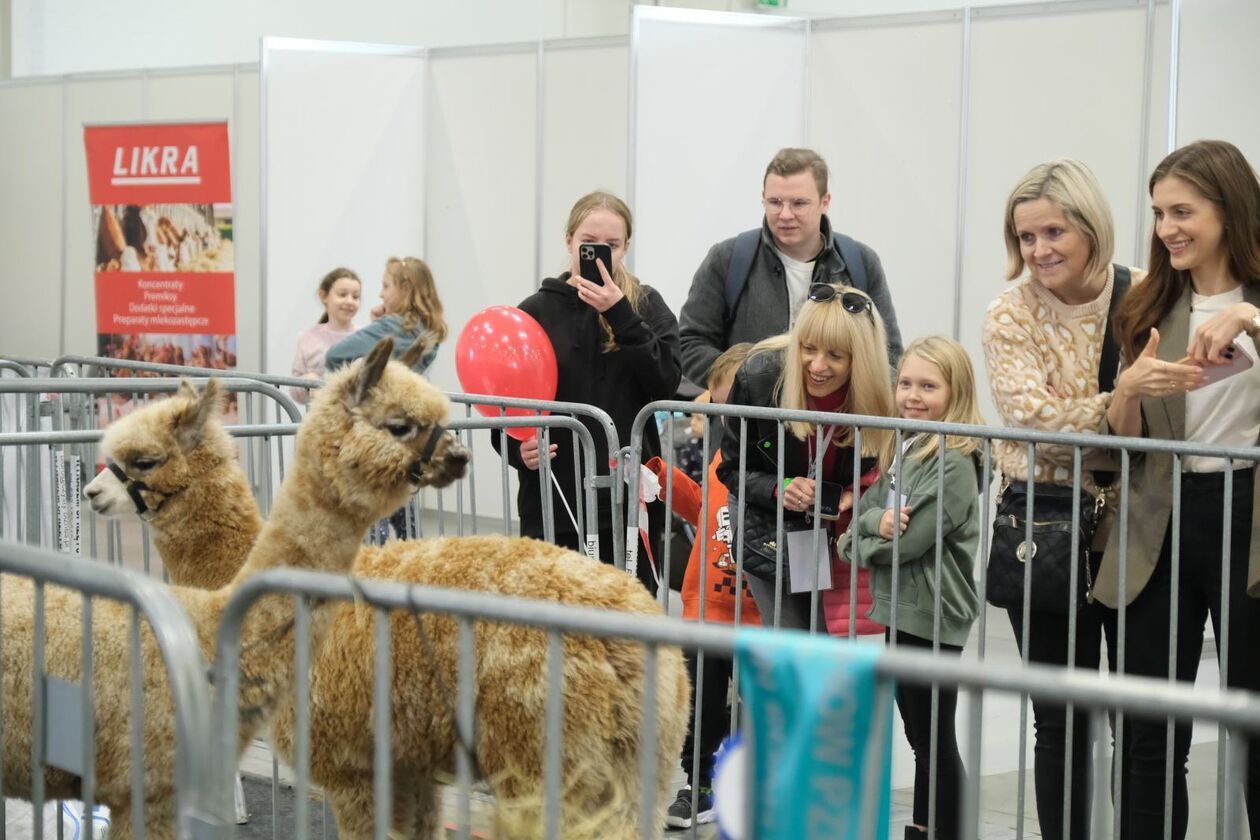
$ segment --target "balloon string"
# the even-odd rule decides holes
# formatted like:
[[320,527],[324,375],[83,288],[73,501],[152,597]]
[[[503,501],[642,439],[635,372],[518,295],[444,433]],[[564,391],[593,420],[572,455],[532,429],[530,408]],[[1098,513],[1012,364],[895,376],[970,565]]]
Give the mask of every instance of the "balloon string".
[[554,472],[550,472],[550,476],[554,486],[561,499],[563,505],[573,526],[575,534],[580,532],[576,519],[565,496],[560,484]]

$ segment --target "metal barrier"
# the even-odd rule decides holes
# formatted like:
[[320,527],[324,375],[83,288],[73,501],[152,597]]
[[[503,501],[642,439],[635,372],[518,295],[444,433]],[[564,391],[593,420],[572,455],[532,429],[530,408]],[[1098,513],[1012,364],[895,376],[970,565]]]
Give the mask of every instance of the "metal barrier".
[[[140,576],[13,543],[0,542],[0,569],[5,572],[0,598],[6,621],[2,643],[5,649],[4,743],[9,750],[29,749],[25,754],[9,752],[6,760],[29,765],[29,789],[4,791],[32,801],[32,837],[42,838],[44,796],[77,795],[90,810],[100,789],[115,791],[109,804],[118,812],[130,811],[135,839],[145,837],[145,808],[153,809],[156,795],[174,795],[175,836],[195,840],[223,837],[232,808],[220,810],[223,799],[208,761],[212,742],[210,698],[198,639],[181,604],[165,588]],[[167,705],[155,691],[169,691],[170,720],[160,718]],[[31,612],[34,625],[17,626],[15,617]],[[127,778],[100,778],[98,772],[121,773],[130,765]],[[29,673],[13,672],[15,666],[29,662]],[[28,701],[20,686],[26,679],[31,690]],[[83,837],[92,837],[93,826],[89,819]],[[0,826],[7,820],[0,797]],[[117,798],[119,788],[130,791],[126,799]],[[25,717],[30,731],[19,730]]]
[[[740,644],[738,634],[725,627],[505,598],[474,592],[432,589],[379,580],[357,580],[296,570],[271,570],[248,580],[234,596],[223,616],[217,644],[215,725],[220,737],[216,751],[220,783],[229,775],[234,760],[240,635],[252,605],[265,596],[281,594],[296,598],[298,609],[298,700],[296,734],[298,824],[291,829],[297,838],[309,836],[303,807],[309,784],[309,715],[302,706],[309,694],[305,663],[309,663],[309,630],[313,605],[349,601],[372,607],[376,620],[373,699],[375,739],[374,782],[376,810],[375,837],[386,837],[391,787],[389,754],[391,662],[387,616],[388,611],[451,615],[459,622],[458,684],[450,689],[458,699],[455,715],[467,744],[474,718],[475,674],[473,635],[476,621],[507,623],[544,630],[548,637],[547,677],[549,686],[544,765],[547,837],[558,837],[559,792],[565,780],[561,776],[563,699],[559,691],[565,636],[629,639],[643,644],[647,666],[643,686],[626,686],[644,698],[640,742],[654,743],[656,651],[663,646],[684,647],[728,659]],[[1260,698],[1234,691],[1196,691],[1189,686],[1141,678],[1116,679],[1088,673],[1031,666],[1003,670],[892,648],[878,656],[877,671],[881,680],[960,688],[980,699],[989,694],[1013,694],[1087,708],[1096,731],[1104,730],[1109,712],[1153,714],[1214,721],[1230,732],[1226,747],[1231,771],[1244,766],[1249,739],[1260,733]],[[458,764],[459,836],[470,837],[471,756],[462,756]],[[1223,827],[1225,836],[1238,838],[1242,805],[1240,777],[1235,771],[1228,778]],[[964,837],[977,838],[980,785],[973,774],[966,787]],[[966,750],[972,766],[978,766],[984,742],[979,701],[972,704],[974,723]],[[653,791],[655,767],[643,761],[641,788]],[[1092,823],[1096,837],[1104,835],[1105,817],[1099,808]],[[1094,760],[1097,777],[1106,778],[1106,758],[1100,750]],[[655,837],[660,827],[644,823],[640,836]],[[644,815],[653,812],[650,792],[640,804]]]
[[[908,435],[922,434],[938,437],[943,452],[946,436],[977,438],[982,442],[979,454],[982,472],[980,483],[980,536],[976,563],[980,566],[976,577],[981,608],[977,622],[979,660],[985,660],[988,631],[985,605],[988,592],[987,563],[992,518],[991,486],[994,475],[993,441],[1012,441],[1026,445],[1028,462],[1032,463],[1038,447],[1062,447],[1060,459],[1072,462],[1072,490],[1077,500],[1073,518],[1076,524],[1082,485],[1084,450],[1103,450],[1117,453],[1118,518],[1114,526],[1118,531],[1119,553],[1119,588],[1122,592],[1128,571],[1129,485],[1133,458],[1153,453],[1164,453],[1172,456],[1173,493],[1171,519],[1172,524],[1171,565],[1172,580],[1178,580],[1181,557],[1179,530],[1182,505],[1181,486],[1181,465],[1184,458],[1194,456],[1220,458],[1225,462],[1222,550],[1220,575],[1222,595],[1219,604],[1213,605],[1218,614],[1219,634],[1216,639],[1221,687],[1236,683],[1230,677],[1230,602],[1231,582],[1230,525],[1232,510],[1232,489],[1235,481],[1234,464],[1239,461],[1249,465],[1260,461],[1260,447],[1232,448],[1182,442],[1073,433],[1051,433],[1004,427],[974,426],[819,412],[796,411],[728,405],[703,405],[685,402],[665,401],[648,405],[640,412],[631,435],[628,458],[631,463],[639,456],[645,424],[653,421],[657,412],[667,412],[671,422],[676,411],[723,417],[728,423],[738,419],[738,439],[742,465],[748,465],[747,457],[752,447],[748,440],[748,424],[750,420],[768,420],[777,423],[779,444],[775,451],[782,453],[786,421],[801,421],[815,426],[817,466],[821,467],[821,454],[824,447],[823,426],[852,428],[854,435],[854,446],[860,450],[864,430],[884,430],[894,435],[896,458],[893,470],[899,470],[903,442]],[[1070,589],[1073,601],[1065,606],[1067,630],[1065,663],[1075,664],[1079,607],[1085,606],[1076,602],[1079,569],[1078,540],[1072,539],[1072,548]],[[1029,660],[1030,629],[1041,621],[1031,607],[1031,567],[1034,562],[1030,556],[1025,564],[1021,631],[1016,640],[1024,663]],[[1027,701],[1020,703],[1018,783],[1016,825],[1016,837],[1023,837],[1025,805],[1024,777],[1028,715]],[[930,559],[928,568],[934,568],[934,599],[935,623],[932,647],[938,651],[940,646],[942,521],[939,505],[937,511],[935,556]],[[775,594],[773,625],[778,626],[781,614],[785,573],[783,543],[783,500],[780,493],[775,513],[779,534],[774,582]],[[738,505],[732,504],[731,517],[737,591],[743,591],[745,553],[743,519],[743,502]],[[1120,675],[1126,674],[1126,650],[1130,648],[1126,633],[1126,620],[1131,607],[1122,600],[1119,608],[1115,610],[1116,640],[1113,660],[1107,664]],[[1166,728],[1166,748],[1164,798],[1165,836],[1170,836],[1173,810],[1173,723],[1169,721]],[[1066,741],[1067,746],[1064,788],[1064,837],[1068,836],[1067,812],[1070,806],[1067,790],[1071,788],[1072,770],[1073,718],[1077,710],[1068,707]],[[891,603],[899,603],[901,557],[898,530],[892,529]],[[1026,510],[1024,544],[1033,546],[1033,500],[1036,492],[1033,480],[1029,478],[1024,484],[1028,499]],[[1218,751],[1217,768],[1217,813],[1224,814],[1224,787],[1226,780],[1226,757],[1224,751]],[[1177,634],[1175,630],[1159,643],[1168,645],[1168,682],[1175,681],[1177,670]],[[849,615],[856,618],[858,614],[858,564],[849,566],[850,586]],[[1116,755],[1125,756],[1126,721],[1123,712],[1118,715],[1114,725]],[[1168,627],[1177,628],[1179,615],[1178,587],[1173,585],[1168,607]],[[810,631],[816,631],[819,618],[820,589],[814,588],[810,596]],[[1116,761],[1112,778],[1112,796],[1120,802],[1124,781],[1121,761]],[[856,458],[851,482],[854,494],[853,505],[856,510],[861,498],[861,468]],[[828,538],[815,506],[813,524],[815,550]],[[936,482],[938,497],[944,481],[944,455],[936,459]],[[672,481],[667,481],[663,490],[663,500],[668,508],[674,507]],[[744,485],[746,473],[741,473],[733,498],[745,500]],[[701,556],[707,556],[705,545],[710,536],[702,526],[696,539],[702,543]],[[893,609],[888,634],[897,639],[897,611]],[[638,511],[631,507],[627,529],[633,530],[638,524]],[[785,480],[783,459],[780,453],[777,464],[779,486]],[[709,479],[707,471],[703,477],[702,492],[707,505]],[[630,494],[637,493],[638,475],[630,475]],[[704,433],[704,451],[710,451],[710,433],[707,423]],[[675,459],[673,451],[665,454],[671,477]],[[1120,815],[1117,810],[1113,827],[1118,837],[1120,828]],[[628,552],[627,565],[632,566],[636,559],[633,548]],[[856,621],[850,621],[849,634],[852,639],[856,631]],[[701,590],[705,587],[705,563],[701,568]],[[700,724],[700,700],[697,700],[697,730]],[[1217,837],[1234,835],[1224,835],[1218,819]],[[1236,579],[1232,586],[1237,591],[1241,585]],[[672,559],[667,555],[664,562],[667,568]],[[936,727],[936,713],[934,709],[932,727]],[[1220,733],[1217,742],[1223,742],[1225,733]],[[845,484],[851,483],[846,475]]]

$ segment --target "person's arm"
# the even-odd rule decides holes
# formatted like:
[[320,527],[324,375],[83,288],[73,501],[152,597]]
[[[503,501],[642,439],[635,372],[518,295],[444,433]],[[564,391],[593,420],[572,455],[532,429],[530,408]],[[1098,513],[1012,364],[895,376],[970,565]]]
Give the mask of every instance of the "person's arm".
[[[752,468],[753,456],[757,441],[757,423],[749,420],[746,444],[746,450],[750,460],[745,481],[745,501],[767,509],[773,509],[776,504],[777,474]],[[724,428],[721,444],[722,460],[717,469],[718,478],[725,485],[732,496],[739,494],[740,456],[740,429],[742,424],[739,419],[731,417]],[[758,405],[756,401],[751,401],[746,374],[742,368],[736,375],[728,400],[731,405]],[[760,457],[756,462],[765,462]]]
[[[307,378],[318,379],[317,375],[309,367],[306,357],[306,334],[305,330],[298,338],[292,365],[292,376],[299,378]],[[290,387],[288,390],[293,399],[300,404],[307,402],[308,389],[295,387]]]
[[[1029,312],[1024,307],[1011,305],[1004,296],[994,303],[986,314],[982,335],[982,343],[993,402],[1004,424],[1014,427],[1053,432],[1093,432],[1097,430],[1111,400],[1110,391],[1085,398],[1063,398],[1049,385],[1049,374],[1041,354],[1041,338]],[[1037,458],[1071,469],[1073,462],[1073,447],[1044,444],[1036,448]],[[1088,376],[1097,377],[1097,371],[1091,368]]]
[[[702,505],[701,487],[691,478],[676,467],[672,469],[673,483],[672,512],[694,526],[699,527],[699,521]],[[660,484],[660,499],[663,504],[666,499],[666,491],[669,468],[661,456],[654,456],[644,465],[655,474]]]
[[903,349],[902,340],[892,298],[881,262],[874,250],[863,244],[859,243],[867,278],[867,293],[871,298],[883,321],[886,334],[888,355],[891,368],[896,372]]
[[337,343],[327,351],[325,358],[326,371],[332,372],[368,354],[379,341],[386,336],[394,335],[401,329],[401,322],[394,316],[388,315],[373,322]]
[[[974,514],[974,504],[980,492],[973,459],[948,449],[945,454],[943,495],[938,495],[937,474],[939,454],[919,463],[916,478],[907,495],[907,506],[910,510],[908,526],[899,536],[899,562],[908,562],[927,558],[933,554],[937,539],[936,528],[937,508],[942,508],[942,522],[943,534],[952,531]],[[861,560],[864,565],[890,565],[893,561],[893,541],[880,536],[879,521],[885,512],[882,508],[865,511],[860,519],[859,532]]]
[[673,314],[656,291],[647,288],[641,302],[642,314],[636,314],[624,296],[603,314],[611,328],[620,352],[625,354],[637,385],[650,400],[671,399],[676,393],[681,376],[678,326]]
[[713,246],[695,273],[686,300],[681,309],[678,321],[682,372],[692,383],[704,383],[714,361],[726,349],[728,342],[727,308],[725,298],[725,275],[730,256],[730,248],[721,243]]

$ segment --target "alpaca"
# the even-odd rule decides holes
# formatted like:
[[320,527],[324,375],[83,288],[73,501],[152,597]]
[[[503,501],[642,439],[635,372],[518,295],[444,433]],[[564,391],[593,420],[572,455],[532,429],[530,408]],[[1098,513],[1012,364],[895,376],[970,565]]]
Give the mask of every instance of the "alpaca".
[[[370,525],[396,508],[423,483],[441,487],[463,475],[470,456],[441,426],[450,406],[445,397],[405,365],[389,361],[393,342],[386,338],[362,361],[331,377],[299,430],[292,466],[283,483],[272,514],[232,582],[215,590],[176,588],[171,590],[187,611],[206,659],[214,658],[214,636],[224,607],[240,582],[270,567],[296,566],[339,573],[348,570]],[[110,807],[113,832],[124,837],[132,835],[130,780],[129,606],[97,598],[93,618],[97,801]],[[5,575],[3,586],[3,782],[7,796],[31,796],[31,655],[34,618],[32,581]],[[260,601],[251,611],[243,633],[240,746],[257,734],[267,713],[292,690],[293,598],[273,595]],[[145,837],[175,838],[174,723],[165,670],[151,633],[142,633]],[[62,679],[76,681],[80,675],[81,595],[75,592],[48,586],[46,594],[47,671]],[[49,767],[44,773],[46,798],[77,798],[80,794],[77,777]],[[312,651],[318,651],[331,616],[325,607],[312,610]],[[432,345],[423,340],[412,350],[422,353]]]
[[[638,836],[638,749],[642,648],[622,641],[570,636],[565,639],[563,835]],[[657,616],[662,611],[642,586],[621,572],[565,549],[530,539],[486,536],[397,542],[362,549],[351,571],[355,576],[534,598]],[[541,631],[480,621],[476,626],[475,759],[499,799],[499,837],[539,834],[540,816],[528,803],[541,804],[542,738],[546,694],[546,637]],[[457,683],[457,628],[451,618],[392,616],[393,698],[391,753],[396,800],[393,827],[400,836],[431,837],[437,817],[433,771],[450,772],[454,764],[453,688]],[[335,608],[328,643],[314,659],[310,684],[311,779],[327,792],[342,838],[372,837],[372,707],[373,619],[347,604]],[[101,446],[129,475],[146,466],[145,483],[182,495],[192,494],[194,481],[237,487],[238,498],[196,493],[199,503],[185,509],[209,527],[200,538],[216,541],[215,531],[243,530],[250,520],[239,509],[254,505],[222,427],[212,415],[196,425],[201,440],[178,434],[184,415],[201,415],[207,398],[188,390],[167,401],[172,407],[149,406],[114,424]],[[662,648],[658,659],[656,816],[653,831],[664,825],[664,812],[674,795],[671,774],[685,736],[689,686],[679,651]],[[136,511],[132,479],[104,470],[84,489],[96,510],[115,515]],[[206,587],[210,571],[195,552],[162,554],[173,582]],[[271,720],[272,743],[286,762],[293,764],[295,720],[291,697]],[[154,531],[181,527],[178,516],[152,518]],[[198,473],[182,466],[188,452],[207,454]]]

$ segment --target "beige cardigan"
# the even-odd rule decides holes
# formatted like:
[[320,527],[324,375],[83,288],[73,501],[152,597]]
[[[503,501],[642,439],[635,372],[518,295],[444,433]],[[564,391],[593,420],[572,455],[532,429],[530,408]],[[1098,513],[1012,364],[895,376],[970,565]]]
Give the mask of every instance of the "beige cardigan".
[[[1127,545],[1127,565],[1123,590],[1123,603],[1130,604],[1144,588],[1156,567],[1169,523],[1172,506],[1172,455],[1167,453],[1133,453],[1130,460]],[[1145,438],[1182,441],[1185,437],[1185,395],[1141,398],[1141,412]],[[1184,357],[1184,351],[1189,342],[1190,292],[1189,288],[1159,323],[1160,341],[1156,357],[1173,363]],[[1111,532],[1093,590],[1097,600],[1113,608],[1120,604],[1119,557],[1120,526],[1118,520]],[[1248,596],[1260,598],[1260,492],[1253,499],[1249,562],[1246,586]],[[1260,308],[1260,283],[1243,283],[1244,301]],[[1106,434],[1112,433],[1105,416],[1101,429]],[[1260,340],[1253,339],[1259,354]]]

